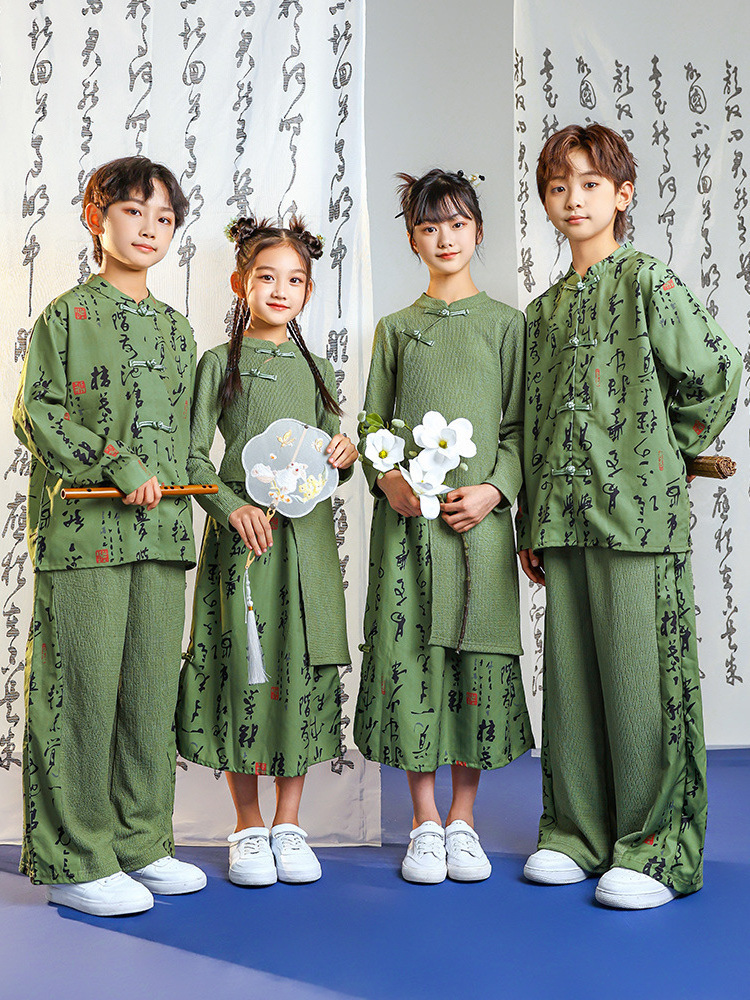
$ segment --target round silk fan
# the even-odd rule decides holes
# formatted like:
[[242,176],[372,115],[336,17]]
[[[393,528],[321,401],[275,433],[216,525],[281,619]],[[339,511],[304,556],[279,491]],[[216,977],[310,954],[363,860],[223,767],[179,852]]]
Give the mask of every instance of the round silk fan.
[[[242,460],[246,475],[247,494],[258,504],[267,507],[266,515],[270,520],[277,512],[289,517],[301,517],[308,513],[321,501],[330,497],[336,489],[339,479],[338,470],[329,464],[326,450],[332,438],[324,431],[291,418],[285,418],[273,422],[262,433],[251,438],[243,448]],[[249,568],[255,557],[250,549],[244,573],[248,656],[248,684],[259,684],[267,681],[250,588]]]

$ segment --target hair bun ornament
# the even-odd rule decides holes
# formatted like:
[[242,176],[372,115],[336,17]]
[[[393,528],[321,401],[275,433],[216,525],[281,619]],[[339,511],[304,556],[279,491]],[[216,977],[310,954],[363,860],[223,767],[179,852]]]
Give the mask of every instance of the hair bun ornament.
[[458,170],[455,175],[460,178],[464,179],[476,189],[479,185],[481,183],[485,181],[485,175],[481,174],[465,174],[463,170]]
[[300,240],[307,248],[311,258],[316,260],[323,256],[324,238],[320,235],[315,235],[304,229],[298,236]]
[[240,244],[255,234],[262,225],[258,223],[253,216],[241,217],[232,218],[225,228],[224,232],[228,239],[239,247]]

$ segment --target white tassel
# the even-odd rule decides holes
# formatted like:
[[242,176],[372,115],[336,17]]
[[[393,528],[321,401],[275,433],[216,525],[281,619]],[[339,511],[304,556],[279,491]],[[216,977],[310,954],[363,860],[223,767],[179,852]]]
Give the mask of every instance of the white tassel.
[[265,683],[269,680],[265,670],[262,651],[254,611],[249,579],[249,572],[246,568],[244,576],[244,591],[246,606],[247,643],[248,671],[248,684],[253,685]]

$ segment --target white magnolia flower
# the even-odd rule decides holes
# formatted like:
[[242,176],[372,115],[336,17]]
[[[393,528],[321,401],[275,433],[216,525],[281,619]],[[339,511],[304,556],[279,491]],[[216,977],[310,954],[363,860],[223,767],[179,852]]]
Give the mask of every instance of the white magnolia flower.
[[419,499],[421,514],[428,519],[436,519],[440,512],[440,503],[437,496],[448,491],[448,487],[443,485],[444,469],[423,467],[421,463],[422,454],[416,458],[410,460],[408,472],[401,466],[401,473]]
[[372,464],[374,468],[381,472],[391,471],[404,457],[404,443],[403,439],[393,434],[388,430],[384,428],[367,435],[365,450],[365,456]]
[[428,411],[423,418],[423,422],[414,429],[413,436],[416,444],[424,450],[420,456],[424,461],[424,467],[440,466],[446,471],[456,468],[460,463],[461,457],[473,457],[477,450],[472,440],[473,427],[470,421],[464,418],[457,418],[448,424],[443,416],[437,411]]

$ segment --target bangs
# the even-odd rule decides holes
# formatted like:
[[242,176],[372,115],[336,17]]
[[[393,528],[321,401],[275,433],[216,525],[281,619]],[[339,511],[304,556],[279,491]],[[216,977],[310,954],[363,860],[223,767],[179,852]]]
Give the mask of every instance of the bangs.
[[147,202],[154,193],[154,181],[160,181],[166,189],[171,209],[175,215],[175,225],[178,229],[184,222],[189,206],[177,180],[170,170],[162,164],[155,163],[144,157],[132,156],[113,161],[96,171],[92,178],[91,200],[98,204],[105,212],[112,203],[129,200],[135,196]]
[[434,185],[433,189],[425,189],[419,193],[415,199],[412,211],[412,223],[414,227],[427,223],[439,223],[449,221],[459,215],[476,221],[472,207],[461,191],[445,190],[441,192],[434,189],[438,185]]

